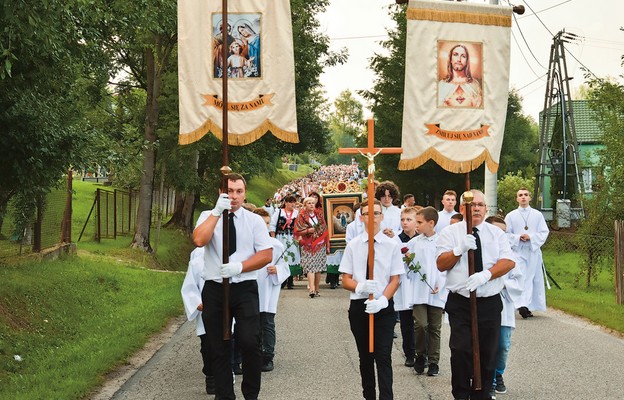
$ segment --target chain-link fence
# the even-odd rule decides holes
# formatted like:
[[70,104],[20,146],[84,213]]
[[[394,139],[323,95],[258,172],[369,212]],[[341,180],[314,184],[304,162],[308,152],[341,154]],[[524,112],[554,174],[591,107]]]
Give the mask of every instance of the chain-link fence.
[[55,246],[60,243],[71,241],[71,174],[66,181],[62,183],[61,187],[54,189],[45,196],[35,201],[34,209],[21,203],[19,198],[14,198],[7,203],[6,208],[0,215],[0,259],[13,257],[41,251]]

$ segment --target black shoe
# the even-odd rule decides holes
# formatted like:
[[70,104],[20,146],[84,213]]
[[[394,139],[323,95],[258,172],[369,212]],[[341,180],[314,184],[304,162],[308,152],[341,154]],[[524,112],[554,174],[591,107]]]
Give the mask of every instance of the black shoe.
[[426,361],[424,356],[417,356],[415,361],[414,368],[415,372],[419,375],[424,373],[425,365]]
[[491,400],[496,400],[496,392],[494,388],[491,388],[489,392],[489,397],[487,397]]
[[523,306],[518,309],[519,313],[522,317],[524,319],[528,318],[533,316],[531,312],[530,312],[528,308]]
[[309,295],[310,298],[314,298],[315,297],[315,293],[314,292],[310,292]]
[[504,381],[502,375],[498,374],[496,374],[496,378],[495,389],[496,393],[498,393],[503,394],[507,392],[506,385],[505,387]]
[[430,363],[428,368],[427,375],[430,376],[437,376],[439,373],[439,368],[438,364],[432,363]]
[[216,393],[215,388],[215,381],[214,376],[206,376],[205,381],[206,389],[206,393],[210,395],[214,394]]
[[235,375],[242,375],[243,373],[243,369],[242,371],[241,365],[240,363],[236,363],[232,365],[232,369]]
[[274,368],[274,364],[272,360],[268,360],[264,362],[261,368],[262,372],[268,372],[273,370]]
[[398,334],[394,331],[393,332],[393,339],[394,339],[398,338]]
[[414,367],[415,362],[415,358],[413,357],[407,357],[405,363],[403,364],[407,367]]
[[285,287],[289,290],[295,289],[293,288],[295,287],[291,284],[289,285],[288,285]]

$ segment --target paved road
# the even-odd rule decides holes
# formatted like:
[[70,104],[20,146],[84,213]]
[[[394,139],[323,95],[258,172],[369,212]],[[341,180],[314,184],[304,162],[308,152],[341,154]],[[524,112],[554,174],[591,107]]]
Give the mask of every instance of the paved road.
[[[497,395],[499,400],[542,399],[624,399],[624,339],[553,309],[527,320],[519,319],[512,337],[512,347],[505,379],[509,393]],[[278,343],[274,371],[263,374],[261,398],[276,400],[294,400],[361,399],[357,355],[354,342],[347,322],[348,293],[342,289],[322,289],[321,297],[313,299],[308,298],[305,282],[296,282],[295,290],[283,290],[276,319]],[[111,381],[90,398],[101,400],[107,399],[124,400],[212,399],[205,394],[199,349],[199,340],[194,334],[194,325],[185,322],[162,347],[132,376],[119,387],[120,378]],[[393,354],[395,400],[451,399],[448,339],[449,327],[443,323],[441,372],[438,377],[417,376],[410,369],[403,366],[400,337],[395,340]],[[239,380],[236,385],[238,399],[242,399]]]

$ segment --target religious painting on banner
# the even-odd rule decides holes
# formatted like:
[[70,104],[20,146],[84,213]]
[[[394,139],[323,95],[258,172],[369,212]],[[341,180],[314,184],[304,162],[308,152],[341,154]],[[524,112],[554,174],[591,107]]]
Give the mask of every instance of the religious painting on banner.
[[407,19],[406,70],[402,140],[403,151],[399,164],[401,170],[415,169],[431,159],[448,171],[455,173],[464,173],[476,169],[485,161],[490,172],[497,172],[503,138],[508,94],[511,20],[512,7],[470,3],[411,0],[406,13]]
[[[180,121],[179,144],[188,144],[197,141],[209,132],[222,140],[223,108],[223,74],[227,73],[228,107],[228,141],[230,145],[242,146],[251,143],[269,132],[281,140],[295,143],[299,141],[297,131],[295,100],[294,54],[290,5],[289,0],[257,0],[253,1],[229,0],[227,21],[223,21],[220,1],[179,0],[178,5],[178,19],[179,103]],[[223,55],[224,46],[228,56]]]

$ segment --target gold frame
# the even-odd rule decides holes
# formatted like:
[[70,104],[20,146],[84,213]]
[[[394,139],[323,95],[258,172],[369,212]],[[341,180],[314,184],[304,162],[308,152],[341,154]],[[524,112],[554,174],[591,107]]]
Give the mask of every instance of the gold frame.
[[335,225],[334,216],[338,212],[348,212],[350,215],[348,219],[348,222],[352,221],[355,217],[355,213],[354,208],[355,204],[361,202],[362,198],[362,193],[346,193],[342,194],[323,194],[323,208],[327,225],[330,244],[330,252],[332,253],[340,249],[344,249],[346,246],[346,226],[344,229],[336,224]]

